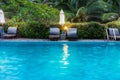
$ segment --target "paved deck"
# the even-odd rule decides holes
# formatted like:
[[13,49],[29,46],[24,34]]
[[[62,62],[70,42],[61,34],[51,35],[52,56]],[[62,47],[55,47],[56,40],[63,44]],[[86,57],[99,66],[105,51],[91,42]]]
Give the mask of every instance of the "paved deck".
[[[22,38],[18,38],[16,39],[0,39],[0,41],[4,41],[15,42],[20,42],[18,41],[25,42],[41,42],[48,41],[46,42],[50,41],[48,42],[54,42],[48,39],[34,39]],[[109,40],[104,40],[100,39],[102,40],[96,39],[80,39],[75,41],[69,41],[71,42],[110,42],[108,41],[113,42],[120,42],[120,41],[111,40],[107,41]],[[57,42],[67,42],[70,40],[57,40],[59,41],[54,41]]]

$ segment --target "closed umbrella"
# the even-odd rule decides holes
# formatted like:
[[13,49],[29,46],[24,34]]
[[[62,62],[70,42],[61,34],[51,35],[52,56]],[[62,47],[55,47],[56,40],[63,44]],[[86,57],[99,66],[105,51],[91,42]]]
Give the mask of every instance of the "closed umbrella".
[[64,25],[65,23],[65,16],[63,10],[61,10],[60,13],[60,18],[59,23],[60,25]]
[[[63,10],[62,11],[61,9],[60,14],[59,24],[64,28],[65,20],[65,16]],[[65,40],[63,39],[66,39],[66,31],[64,29],[62,30],[61,39]]]
[[4,14],[2,9],[0,9],[0,24],[2,24],[2,27],[4,25],[5,21]]
[[1,36],[2,39],[3,37],[4,31],[3,27],[4,29],[5,17],[4,19],[4,14],[2,9],[0,9],[0,24],[2,24],[1,32],[0,36]]

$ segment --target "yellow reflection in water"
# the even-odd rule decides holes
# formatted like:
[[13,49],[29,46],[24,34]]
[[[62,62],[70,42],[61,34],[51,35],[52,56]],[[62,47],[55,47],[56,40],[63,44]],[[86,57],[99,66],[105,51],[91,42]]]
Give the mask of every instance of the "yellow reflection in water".
[[66,44],[63,45],[63,50],[64,54],[62,60],[64,64],[64,65],[68,65],[69,63],[67,60],[67,59],[69,56],[68,50],[69,46]]

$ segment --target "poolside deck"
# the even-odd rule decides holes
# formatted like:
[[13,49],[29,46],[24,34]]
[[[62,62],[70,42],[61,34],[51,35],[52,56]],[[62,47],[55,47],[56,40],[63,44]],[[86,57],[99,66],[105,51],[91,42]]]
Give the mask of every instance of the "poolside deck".
[[[47,41],[54,42],[48,39],[36,39],[22,38],[18,38],[16,39],[0,39],[0,41],[4,41],[15,42],[21,41],[26,42],[38,42]],[[77,39],[79,40],[71,41],[69,42],[110,42],[108,41],[112,42],[110,41],[114,42],[118,42],[120,41],[110,40],[97,39]],[[57,40],[59,41],[54,41],[57,42],[68,42],[70,40]]]

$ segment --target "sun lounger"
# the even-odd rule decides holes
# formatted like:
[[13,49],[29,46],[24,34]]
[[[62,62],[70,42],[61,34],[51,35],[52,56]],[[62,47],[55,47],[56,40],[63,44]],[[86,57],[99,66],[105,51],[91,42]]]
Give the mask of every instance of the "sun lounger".
[[112,39],[117,40],[115,39],[120,39],[120,37],[119,30],[116,28],[108,28],[107,31],[107,35],[108,39]]
[[2,38],[3,31],[3,27],[0,27],[0,38]]
[[77,33],[77,28],[68,28],[67,33],[67,38],[70,39],[77,39],[78,38]]
[[59,39],[60,37],[60,29],[56,27],[52,27],[51,26],[50,31],[49,39],[53,40],[54,39]]
[[16,37],[17,33],[17,27],[8,27],[7,31],[8,32],[4,34],[3,37],[6,38],[12,38]]

